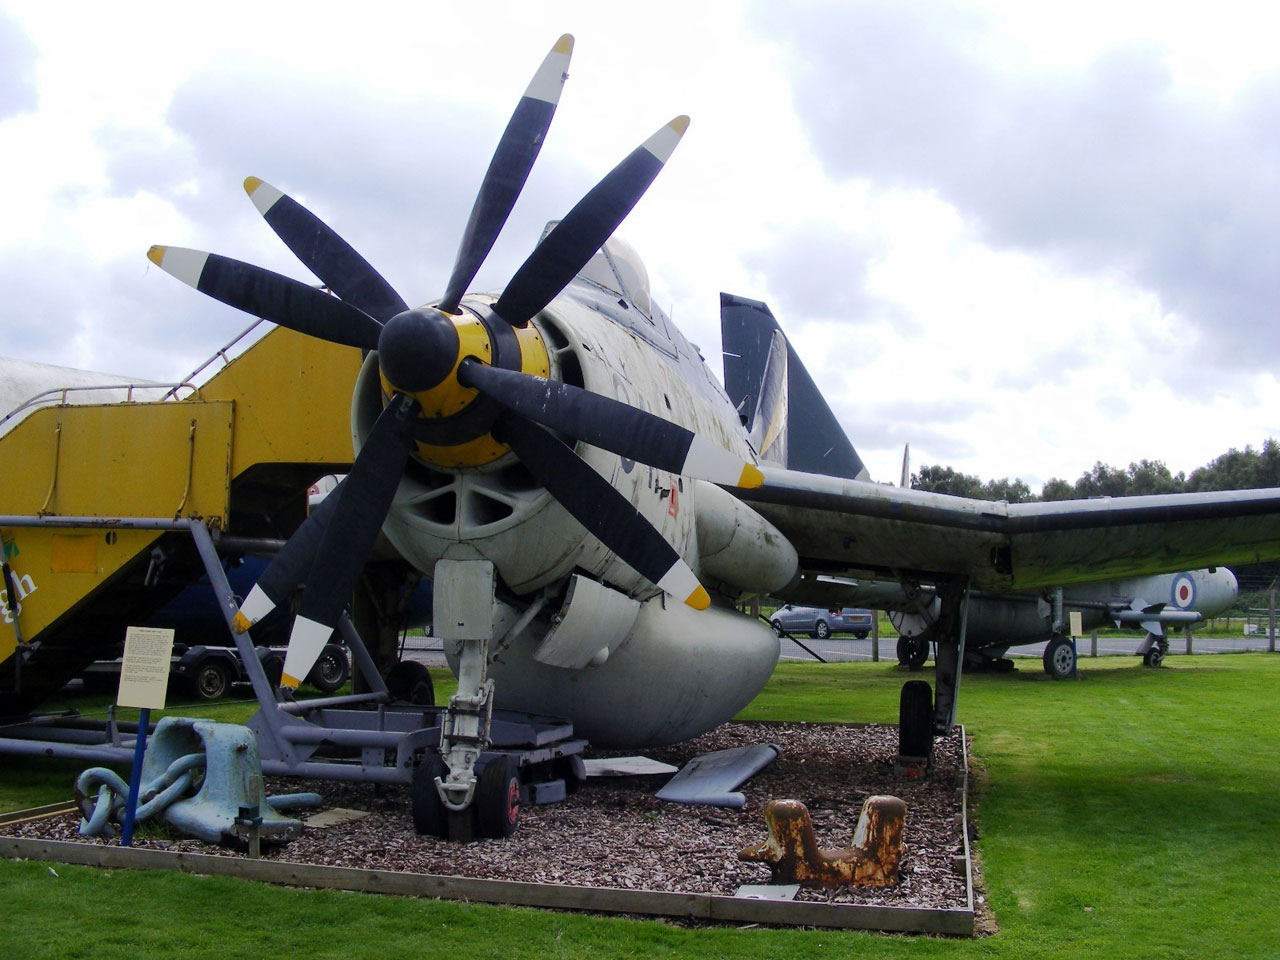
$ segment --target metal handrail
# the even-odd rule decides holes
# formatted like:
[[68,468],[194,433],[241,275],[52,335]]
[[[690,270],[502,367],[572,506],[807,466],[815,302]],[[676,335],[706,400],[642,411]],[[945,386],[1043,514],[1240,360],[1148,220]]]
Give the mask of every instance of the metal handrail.
[[[188,374],[183,383],[194,380],[217,360],[221,358],[224,366],[231,362],[228,352],[260,325],[268,321],[263,318],[258,318],[225,344],[203,363]],[[179,387],[175,387],[161,399],[166,400],[172,396],[176,396],[175,390]]]
[[0,427],[16,416],[29,408],[46,405],[52,401],[54,405],[68,403],[68,395],[76,392],[99,391],[125,391],[125,400],[116,402],[134,402],[134,391],[164,389],[168,391],[162,399],[166,399],[170,396],[176,396],[176,392],[184,387],[191,390],[193,394],[198,393],[198,388],[188,379],[172,383],[153,383],[147,382],[73,386],[54,388],[40,392],[16,407],[0,419]]

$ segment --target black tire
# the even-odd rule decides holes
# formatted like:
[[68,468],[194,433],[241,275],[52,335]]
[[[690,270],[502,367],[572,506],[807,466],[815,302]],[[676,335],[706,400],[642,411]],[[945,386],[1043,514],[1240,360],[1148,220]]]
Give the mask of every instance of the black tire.
[[345,685],[350,675],[350,667],[345,649],[338,644],[328,644],[324,648],[308,676],[308,682],[319,691],[326,693],[334,693]]
[[520,810],[520,786],[517,760],[509,755],[501,754],[489,761],[479,776],[474,802],[479,832],[482,837],[503,838],[511,836],[518,826]]
[[828,623],[824,620],[820,619],[816,621],[812,636],[818,639],[826,639],[830,637],[830,629]]
[[854,637],[859,640],[863,640],[867,638],[869,634],[867,630],[859,630],[854,632]]
[[1165,654],[1158,643],[1153,643],[1151,647],[1143,656],[1143,660],[1144,666],[1152,668],[1158,668],[1162,665]]
[[929,649],[928,640],[922,636],[911,637],[899,636],[896,650],[898,658],[900,664],[906,666],[912,671],[918,671],[922,669],[928,657]]
[[1043,664],[1045,672],[1056,680],[1071,678],[1075,674],[1076,662],[1076,656],[1074,648],[1070,640],[1058,634],[1046,646],[1043,656]]
[[273,688],[279,686],[283,675],[284,657],[274,652],[267,652],[259,655],[268,682]]
[[203,662],[198,666],[190,681],[190,690],[193,696],[201,700],[216,700],[225,696],[229,689],[231,681],[227,666],[215,660],[211,659]]
[[81,676],[87,692],[98,694],[114,693],[118,690],[120,678],[119,674],[100,672],[87,672]]
[[413,775],[411,787],[411,809],[415,829],[418,834],[446,838],[448,833],[448,813],[435,785],[435,778],[443,778],[447,772],[443,759],[434,750],[424,753]]
[[900,696],[899,754],[908,757],[931,757],[933,742],[933,693],[928,681],[912,680],[903,685]]
[[435,704],[434,688],[430,673],[425,665],[416,661],[400,661],[392,669],[386,679],[388,690],[393,699],[407,702],[420,706],[431,706]]
[[783,634],[783,629],[780,622],[774,619],[771,623],[772,628],[776,636],[781,637]]

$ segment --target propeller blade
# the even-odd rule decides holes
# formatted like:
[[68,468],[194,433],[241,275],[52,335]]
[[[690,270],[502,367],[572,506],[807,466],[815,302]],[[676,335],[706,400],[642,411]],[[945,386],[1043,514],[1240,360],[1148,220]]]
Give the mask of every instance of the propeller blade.
[[501,423],[501,439],[508,444],[531,473],[573,517],[620,558],[656,585],[696,609],[706,609],[710,603],[709,595],[676,551],[634,506],[562,441],[542,427],[518,417],[506,417]]
[[233,627],[239,634],[244,632],[289,598],[306,577],[338,503],[345,477],[311,512],[270,562],[246,597],[235,617]]
[[286,653],[282,685],[294,688],[306,677],[331,636],[376,539],[400,481],[411,446],[409,427],[416,418],[418,403],[410,397],[397,393],[378,417],[343,484],[341,494],[313,560]]
[[383,323],[409,307],[385,279],[335,231],[295,200],[259,178],[249,177],[243,182],[246,192],[267,223],[304,265],[341,299]]
[[455,264],[439,309],[450,314],[456,314],[460,301],[500,233],[525,183],[548,130],[564,84],[573,47],[573,37],[566,33],[557,42],[542,63],[517,106],[496,149],[479,191],[456,256]]
[[494,307],[494,312],[514,327],[523,327],[575,277],[608,239],[645,192],[672,153],[688,126],[688,116],[679,116],[658,131],[620,163],[591,190],[540,243],[517,271]]
[[677,424],[620,401],[564,383],[490,366],[468,357],[461,365],[458,375],[460,384],[474,389],[524,417],[579,440],[660,469],[721,484],[750,488],[761,486],[764,477],[756,467],[717,444]]
[[381,324],[357,308],[306,284],[250,264],[217,255],[179,247],[153,246],[148,253],[149,259],[168,273],[214,299],[289,328],[330,342],[373,350],[377,347]]

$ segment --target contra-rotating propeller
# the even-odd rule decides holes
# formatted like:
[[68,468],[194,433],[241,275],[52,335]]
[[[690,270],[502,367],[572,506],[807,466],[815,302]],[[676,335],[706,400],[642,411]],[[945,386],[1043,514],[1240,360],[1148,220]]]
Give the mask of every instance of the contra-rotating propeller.
[[567,34],[551,49],[516,107],[484,176],[443,297],[437,305],[410,309],[382,276],[334,231],[291,198],[255,177],[245,181],[246,191],[270,226],[335,296],[259,267],[203,252],[157,245],[147,255],[166,271],[224,303],[326,341],[377,351],[386,402],[343,483],[306,520],[265,571],[236,616],[236,629],[246,630],[306,581],[286,660],[283,684],[294,687],[309,671],[330,636],[385,519],[414,443],[494,459],[510,450],[571,515],[637,572],[696,608],[706,608],[710,598],[677,552],[633,505],[557,436],[556,432],[664,470],[738,486],[757,486],[763,479],[755,466],[681,426],[621,402],[533,373],[527,356],[546,347],[528,347],[527,324],[583,269],[651,184],[686,130],[689,118],[680,116],[661,128],[601,180],[532,251],[491,308],[461,300],[514,206],[546,134],[565,79],[573,41]]

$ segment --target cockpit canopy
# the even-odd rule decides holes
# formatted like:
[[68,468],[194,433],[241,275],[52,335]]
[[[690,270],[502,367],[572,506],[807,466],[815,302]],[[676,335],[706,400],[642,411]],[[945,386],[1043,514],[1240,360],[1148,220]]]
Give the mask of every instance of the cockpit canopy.
[[[609,239],[580,272],[579,276],[620,297],[639,310],[647,317],[652,317],[649,277],[646,269],[639,255],[631,245],[615,236]],[[560,221],[552,221],[547,224],[542,236],[546,237]]]

